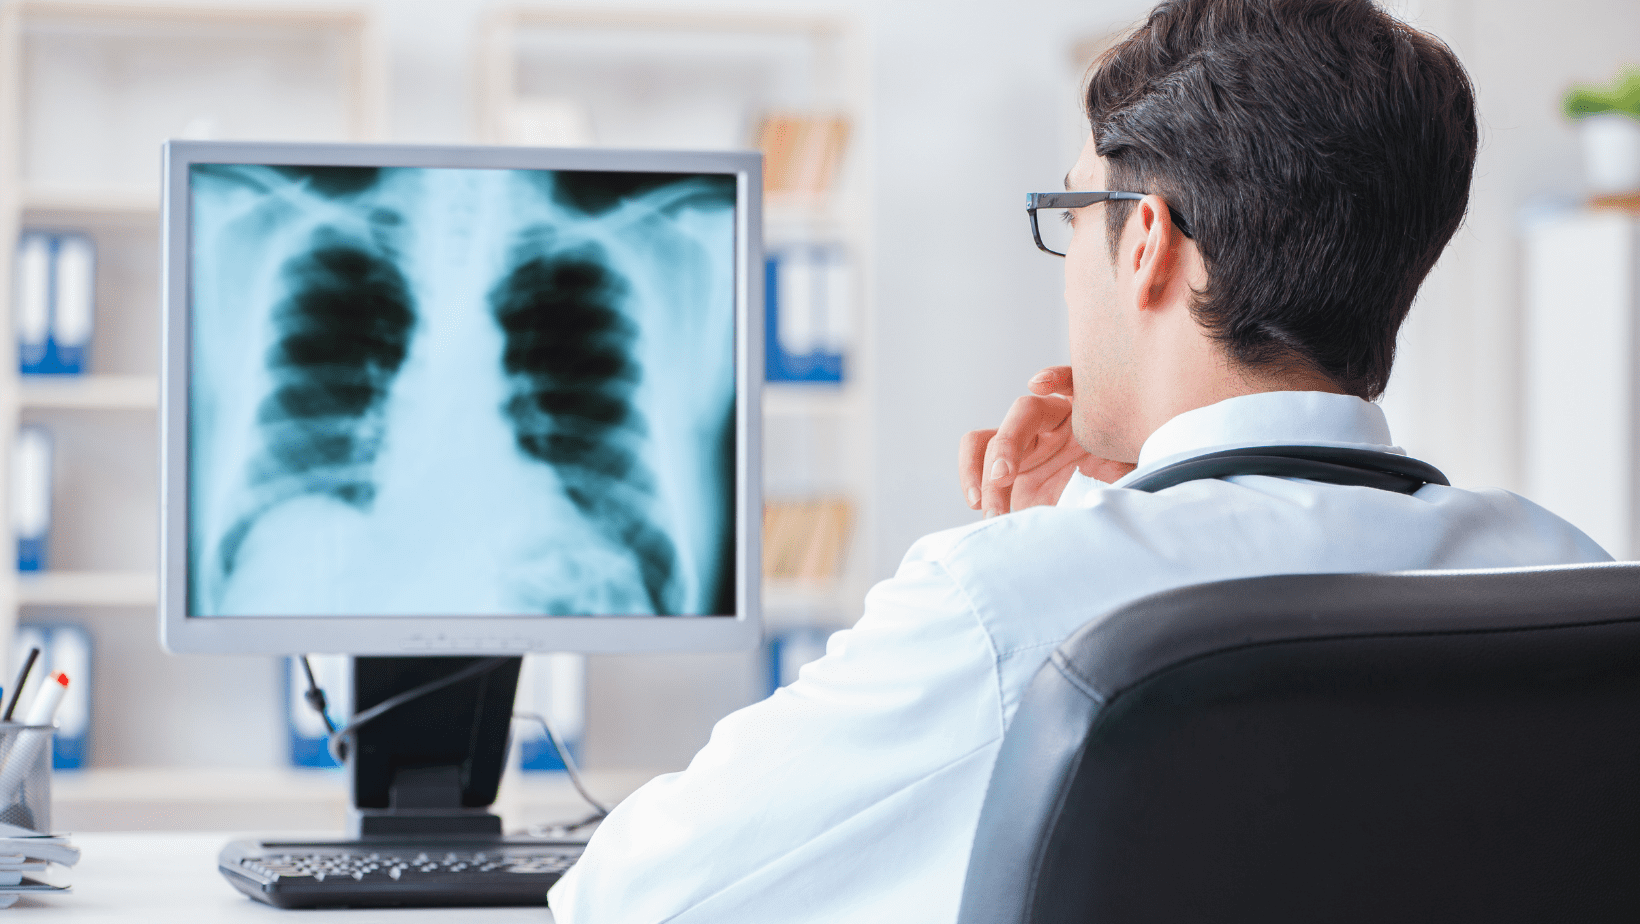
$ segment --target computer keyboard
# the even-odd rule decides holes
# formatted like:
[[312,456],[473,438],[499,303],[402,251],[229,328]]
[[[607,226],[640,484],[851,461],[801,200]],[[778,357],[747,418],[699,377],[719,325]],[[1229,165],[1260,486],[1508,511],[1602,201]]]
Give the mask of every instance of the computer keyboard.
[[484,840],[441,839],[289,842],[245,840],[228,843],[219,856],[219,869],[234,886],[256,900],[284,908],[338,907],[544,905],[547,891],[579,857],[585,842],[516,838]]

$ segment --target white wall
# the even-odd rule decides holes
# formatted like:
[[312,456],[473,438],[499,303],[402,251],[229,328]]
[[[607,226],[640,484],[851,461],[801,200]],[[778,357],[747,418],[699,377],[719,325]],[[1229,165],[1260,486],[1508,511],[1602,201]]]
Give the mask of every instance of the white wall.
[[1525,209],[1581,198],[1583,191],[1573,126],[1559,114],[1561,97],[1572,82],[1607,82],[1624,67],[1640,64],[1640,4],[1618,0],[1568,0],[1550,5],[1514,0],[1411,0],[1401,6],[1409,19],[1446,38],[1467,66],[1477,86],[1482,136],[1468,219],[1431,277],[1403,332],[1401,357],[1385,405],[1398,438],[1409,450],[1444,468],[1457,484],[1501,486],[1520,491],[1523,484],[1522,222]]

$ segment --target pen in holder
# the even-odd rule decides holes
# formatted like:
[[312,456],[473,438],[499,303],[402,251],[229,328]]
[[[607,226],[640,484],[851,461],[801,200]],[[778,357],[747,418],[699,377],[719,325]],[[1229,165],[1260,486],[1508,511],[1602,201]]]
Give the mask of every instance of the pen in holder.
[[51,803],[52,738],[55,728],[51,725],[31,725],[13,722],[0,722],[0,822],[45,834],[51,831],[50,807]]

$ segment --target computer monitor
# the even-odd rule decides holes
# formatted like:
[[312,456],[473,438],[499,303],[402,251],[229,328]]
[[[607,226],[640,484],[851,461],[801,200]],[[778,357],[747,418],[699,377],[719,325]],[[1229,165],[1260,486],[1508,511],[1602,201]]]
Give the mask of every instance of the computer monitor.
[[[748,153],[169,141],[164,153],[160,611],[163,644],[174,652],[372,655],[392,675],[428,676],[427,664],[392,664],[396,657],[466,658],[540,651],[623,652],[748,648],[759,640],[761,278],[760,155]],[[473,694],[511,704],[510,680]]]

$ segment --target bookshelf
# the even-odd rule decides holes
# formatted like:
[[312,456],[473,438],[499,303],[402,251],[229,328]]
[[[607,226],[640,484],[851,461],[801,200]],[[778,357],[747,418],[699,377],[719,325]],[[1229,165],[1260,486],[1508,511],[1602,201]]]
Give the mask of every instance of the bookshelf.
[[[11,442],[20,424],[41,425],[53,435],[52,521],[47,571],[23,574],[0,568],[0,663],[10,676],[10,644],[17,619],[84,624],[94,639],[92,765],[204,765],[226,759],[252,765],[273,763],[275,742],[260,720],[279,700],[274,659],[231,658],[180,665],[158,649],[155,630],[159,296],[159,145],[174,137],[308,141],[365,141],[382,137],[385,69],[374,20],[357,10],[23,2],[0,5],[0,292],[12,303],[15,243],[22,228],[74,231],[88,235],[96,245],[95,318],[86,373],[77,375],[19,375],[15,336],[0,337],[0,394],[0,518],[10,525]],[[154,728],[155,714],[188,733]]]
[[764,605],[770,629],[809,625],[844,627],[856,617],[869,580],[866,519],[872,510],[870,387],[870,247],[869,81],[859,36],[845,20],[827,17],[558,9],[531,6],[496,10],[481,26],[475,71],[477,132],[485,142],[536,145],[591,145],[626,148],[741,149],[756,146],[768,118],[796,118],[846,125],[846,135],[837,141],[836,173],[819,193],[781,195],[772,189],[764,204],[767,248],[822,245],[837,248],[850,261],[846,297],[848,338],[841,382],[769,383],[764,396],[765,491],[771,502],[817,508],[814,501],[843,501],[852,516],[838,565],[822,578],[765,576]]

